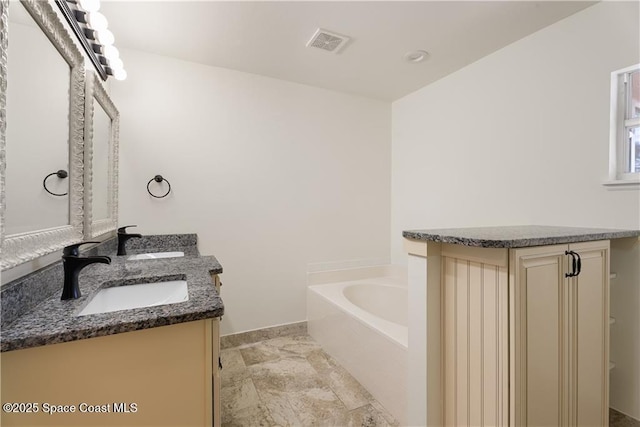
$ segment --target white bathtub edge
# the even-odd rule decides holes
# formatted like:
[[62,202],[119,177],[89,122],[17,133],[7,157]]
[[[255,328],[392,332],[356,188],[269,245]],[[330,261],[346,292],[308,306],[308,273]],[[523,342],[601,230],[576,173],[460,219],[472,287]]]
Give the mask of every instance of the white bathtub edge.
[[[378,325],[382,322],[406,329],[404,343],[361,318],[374,316],[349,302],[342,294],[341,289],[345,286],[364,282],[373,283],[372,279],[356,281],[344,282],[326,285],[316,285],[307,287],[307,322],[309,335],[321,345],[323,349],[348,371],[403,425],[407,425],[408,333],[406,327],[378,318]],[[388,278],[377,278],[376,284],[388,284]]]

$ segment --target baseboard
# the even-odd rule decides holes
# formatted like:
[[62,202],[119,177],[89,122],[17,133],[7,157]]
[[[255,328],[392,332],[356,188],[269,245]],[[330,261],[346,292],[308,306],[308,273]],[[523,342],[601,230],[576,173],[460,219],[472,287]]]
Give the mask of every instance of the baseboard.
[[221,349],[226,349],[239,346],[284,336],[299,335],[303,335],[307,334],[307,324],[306,320],[301,322],[298,322],[254,330],[229,335],[221,336],[220,341]]

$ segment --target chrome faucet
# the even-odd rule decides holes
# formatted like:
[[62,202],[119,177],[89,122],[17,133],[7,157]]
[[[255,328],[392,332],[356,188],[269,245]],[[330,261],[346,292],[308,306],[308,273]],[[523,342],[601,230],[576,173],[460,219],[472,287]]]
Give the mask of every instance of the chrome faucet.
[[131,227],[135,227],[138,225],[129,225],[131,226],[126,226],[118,228],[117,232],[118,242],[117,256],[126,255],[126,250],[125,245],[126,241],[132,238],[140,238],[143,236],[140,234],[129,234],[126,232],[126,228]]
[[85,244],[101,242],[84,242],[67,246],[63,250],[64,285],[61,300],[76,299],[80,297],[81,293],[79,288],[78,277],[81,270],[85,267],[91,264],[96,263],[111,264],[111,259],[107,256],[80,257],[78,247]]

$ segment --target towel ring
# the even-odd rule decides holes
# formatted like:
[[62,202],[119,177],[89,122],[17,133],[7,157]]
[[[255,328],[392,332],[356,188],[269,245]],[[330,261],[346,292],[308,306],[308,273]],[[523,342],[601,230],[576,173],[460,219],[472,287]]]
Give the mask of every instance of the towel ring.
[[58,178],[63,179],[68,177],[68,175],[67,171],[63,170],[59,170],[56,172],[51,173],[44,178],[43,182],[43,186],[46,191],[50,194],[54,196],[64,196],[68,194],[68,192],[62,193],[54,193],[49,190],[46,185],[46,182],[48,178],[54,175],[56,175]]
[[[162,175],[157,175],[151,179],[147,184],[147,190],[150,195],[155,198],[163,198],[167,196],[171,191],[171,185],[169,181],[162,177]],[[166,193],[164,195],[160,196],[154,195],[150,190],[150,184],[154,181],[160,183],[164,181],[168,184],[168,189]]]

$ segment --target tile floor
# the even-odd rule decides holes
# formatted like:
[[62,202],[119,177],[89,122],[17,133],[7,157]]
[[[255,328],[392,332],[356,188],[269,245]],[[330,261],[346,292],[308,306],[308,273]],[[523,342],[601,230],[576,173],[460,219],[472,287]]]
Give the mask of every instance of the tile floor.
[[610,408],[609,417],[610,427],[640,427],[640,422]]
[[223,367],[221,381],[222,426],[356,426],[368,427],[397,426],[395,419],[343,368],[332,358],[324,352],[316,342],[306,334],[274,338],[222,350],[221,355]]
[[[247,427],[262,426],[338,426],[369,427],[398,426],[397,422],[355,379],[320,347],[311,337],[302,332],[291,336],[281,336],[249,344],[243,344],[222,350],[221,355],[223,367],[221,380],[222,425]],[[611,409],[610,414],[610,427],[640,427],[640,423]]]

